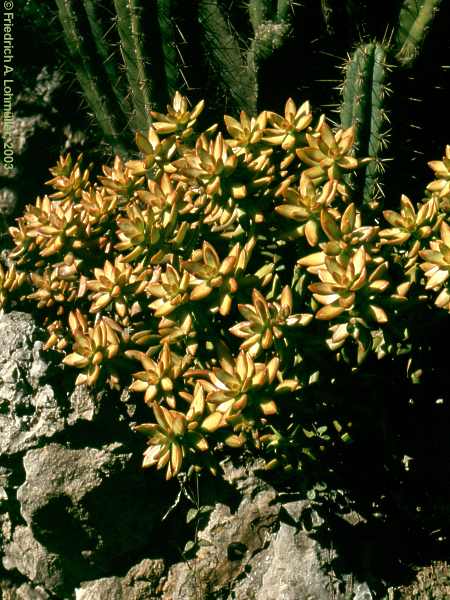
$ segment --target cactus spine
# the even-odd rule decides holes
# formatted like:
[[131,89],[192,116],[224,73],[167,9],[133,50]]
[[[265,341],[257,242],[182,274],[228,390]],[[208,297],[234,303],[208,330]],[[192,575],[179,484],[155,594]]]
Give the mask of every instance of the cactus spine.
[[177,63],[177,54],[173,19],[171,16],[172,0],[160,0],[157,4],[157,15],[161,38],[162,51],[167,88],[169,96],[173,96],[177,89],[179,84],[179,77]]
[[113,0],[117,15],[117,25],[120,38],[121,49],[134,107],[134,127],[142,131],[148,127],[149,121],[149,111],[153,108],[150,99],[153,92],[152,83],[146,76],[142,43],[141,21],[139,17],[142,9],[136,0]]
[[217,0],[200,0],[198,7],[199,13],[199,20],[202,27],[215,69],[219,71],[222,84],[238,105],[248,112],[255,113],[256,109],[256,85],[254,74],[245,63],[236,38],[233,34],[221,10]]
[[406,66],[411,66],[418,54],[421,46],[430,27],[432,21],[438,12],[442,0],[422,0],[419,2],[416,0],[404,0],[399,17],[399,25],[396,36],[395,45],[397,49],[396,58],[401,65]]
[[92,58],[86,50],[85,42],[79,34],[79,26],[76,14],[70,0],[56,0],[60,20],[63,28],[64,34],[74,68],[87,102],[93,111],[107,141],[111,143],[116,151],[123,152],[123,147],[120,141],[119,129],[115,120],[115,112],[111,106],[109,98],[97,83],[97,77],[94,70]]
[[387,138],[387,125],[388,121],[385,108],[385,98],[389,90],[386,84],[387,67],[386,60],[386,51],[380,43],[370,43],[359,47],[355,51],[345,70],[345,78],[342,90],[343,101],[340,114],[342,126],[347,128],[353,125],[355,130],[355,145],[359,152],[373,159],[357,177],[355,195],[361,194],[362,202],[369,206],[375,206],[383,193],[379,178],[382,171],[381,154]]
[[[199,0],[186,6],[173,0],[158,0],[149,4],[139,0],[113,0],[113,12],[94,0],[57,0],[63,31],[84,95],[108,142],[122,155],[131,147],[135,129],[144,132],[151,120],[149,110],[163,112],[168,99],[177,90],[187,95],[191,104],[207,97],[212,119],[224,113],[237,115],[241,110],[254,117],[264,104],[280,110],[280,98],[290,96],[308,99],[323,110],[332,103],[341,103],[340,118],[343,127],[355,126],[357,144],[361,153],[374,158],[353,181],[355,195],[367,206],[380,201],[382,190],[396,185],[389,179],[402,154],[402,172],[417,156],[430,155],[430,144],[417,134],[426,116],[425,102],[420,109],[416,100],[427,97],[428,106],[433,106],[434,86],[421,84],[420,63],[429,59],[431,43],[444,49],[438,59],[450,65],[441,38],[448,9],[441,0],[406,0],[396,3],[381,3],[329,0],[295,3],[290,0],[250,0],[246,3],[233,0]],[[346,68],[342,101],[320,85],[334,79],[339,56],[352,56]],[[408,147],[400,141],[405,139],[405,102],[415,102],[409,113],[416,114],[406,135]],[[397,154],[395,165],[383,174],[384,159]],[[432,146],[443,145],[446,141],[440,133]],[[392,128],[391,146],[387,149],[388,133]],[[387,94],[392,86],[393,92],[387,105]]]

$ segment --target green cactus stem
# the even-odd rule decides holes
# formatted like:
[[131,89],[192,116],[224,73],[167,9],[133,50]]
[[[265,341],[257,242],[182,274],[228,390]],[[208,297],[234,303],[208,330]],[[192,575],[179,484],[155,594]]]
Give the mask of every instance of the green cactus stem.
[[418,55],[421,47],[428,32],[431,24],[440,7],[441,0],[404,0],[399,16],[399,23],[395,38],[396,58],[401,65],[407,67],[411,66]]
[[102,17],[98,3],[93,0],[83,0],[84,6],[98,55],[102,63],[108,81],[121,111],[125,115],[131,113],[131,106],[123,91],[119,85],[120,79],[120,75],[117,63],[114,61],[112,49],[107,40],[105,32],[102,26]]
[[281,22],[287,20],[289,17],[289,11],[292,10],[292,0],[278,0],[275,7],[275,3],[270,0],[250,0],[248,7],[249,17],[254,31],[256,31],[260,25],[267,21],[274,21]]
[[292,9],[292,1],[290,0],[278,0],[277,5],[277,20],[280,21],[284,21],[288,19],[289,17],[289,13]]
[[134,122],[135,128],[143,131],[147,129],[150,121],[149,112],[156,107],[152,105],[151,98],[153,91],[151,83],[146,74],[142,41],[141,22],[140,15],[144,9],[137,0],[113,0],[117,15],[117,26],[120,38],[122,54],[134,105]]
[[203,30],[207,46],[212,58],[211,63],[215,65],[215,72],[220,75],[222,83],[236,104],[250,114],[256,113],[256,84],[254,74],[243,59],[239,45],[216,0],[200,0],[198,7],[199,20]]
[[[119,148],[130,150],[136,129],[144,132],[151,121],[149,110],[163,112],[169,98],[179,89],[188,94],[188,101],[192,106],[203,96],[207,97],[211,118],[216,119],[224,113],[236,116],[241,110],[254,117],[263,105],[270,104],[280,109],[279,98],[303,96],[322,108],[340,101],[321,85],[335,80],[335,68],[340,59],[357,47],[367,48],[349,62],[342,111],[342,125],[355,124],[361,152],[376,157],[357,177],[356,187],[368,203],[381,194],[381,152],[388,128],[385,107],[387,61],[397,66],[389,79],[394,89],[390,104],[392,115],[393,145],[404,138],[401,120],[405,100],[427,97],[431,106],[439,95],[440,78],[433,77],[434,87],[422,84],[423,65],[432,70],[435,57],[445,66],[449,64],[445,33],[448,5],[440,0],[403,0],[381,3],[351,0],[322,0],[318,2],[294,2],[290,0],[199,0],[189,3],[172,0],[115,0],[109,4],[94,0],[57,0],[63,32],[84,97],[103,132],[105,140],[113,145],[116,153],[125,154]],[[412,135],[403,164],[408,165],[418,151],[425,155],[424,140]],[[426,118],[424,101],[422,114],[415,105],[410,127],[420,131]],[[385,191],[390,188],[388,172],[382,179]],[[397,165],[400,154],[392,149]],[[368,50],[370,40],[378,49]],[[424,39],[431,27],[433,34]]]
[[157,5],[157,15],[160,32],[165,75],[167,84],[167,90],[170,97],[173,96],[179,85],[179,73],[177,52],[176,47],[174,25],[172,15],[172,5],[174,4],[172,0],[158,0]]
[[383,169],[382,160],[382,153],[387,141],[387,129],[388,119],[385,108],[385,98],[390,89],[386,85],[386,77],[388,69],[386,61],[386,51],[382,45],[377,43],[370,43],[357,48],[347,65],[345,71],[345,78],[342,90],[343,100],[340,113],[342,127],[347,128],[353,126],[355,130],[355,146],[357,150],[373,159],[354,180],[354,194],[361,195],[365,205],[372,206],[376,204],[383,195],[380,178]]
[[272,4],[271,0],[250,0],[248,7],[250,21],[255,32],[260,25],[265,21],[269,19]]
[[86,99],[93,111],[107,141],[112,144],[115,152],[124,153],[124,148],[119,142],[119,127],[116,122],[115,112],[112,108],[109,98],[98,84],[98,78],[93,66],[92,56],[88,52],[83,38],[81,34],[77,15],[73,9],[70,0],[56,0],[60,20],[63,27],[65,38],[76,74]]

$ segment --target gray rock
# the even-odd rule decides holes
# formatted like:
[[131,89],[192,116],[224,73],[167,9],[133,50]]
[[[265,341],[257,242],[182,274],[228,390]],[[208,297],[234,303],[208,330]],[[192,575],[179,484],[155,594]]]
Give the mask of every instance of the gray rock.
[[5,582],[0,582],[1,600],[49,600],[50,598],[49,594],[40,586],[34,587],[26,583],[19,586],[11,585]]
[[0,467],[0,507],[1,507],[3,503],[7,501],[8,497],[7,493],[8,479],[10,475],[10,470],[7,469],[3,467]]
[[20,101],[27,104],[36,103],[36,99],[38,99],[41,106],[47,106],[52,104],[52,98],[55,93],[62,84],[62,74],[58,71],[52,71],[45,65],[38,74],[36,80],[34,88],[30,89],[25,89],[20,95]]
[[103,401],[100,395],[95,396],[87,386],[77,386],[67,400],[56,397],[55,392],[48,381],[44,383],[47,376],[48,366],[42,351],[42,341],[38,340],[40,331],[29,314],[13,312],[0,314],[0,338],[3,342],[0,346],[0,453],[8,455],[21,453],[40,444],[43,438],[49,439],[61,432],[69,425],[94,421],[101,411]]
[[24,451],[38,444],[42,438],[49,438],[64,428],[64,416],[50,385],[41,383],[47,370],[47,364],[41,355],[42,343],[39,339],[39,331],[31,316],[24,313],[13,312],[0,315],[0,338],[2,342],[0,346],[0,453],[9,455]]
[[76,589],[75,600],[123,600],[124,596],[124,591],[121,578],[117,577],[110,577],[108,578],[103,578],[90,582],[87,584],[82,584],[82,587]]
[[168,574],[163,595],[164,600],[195,600],[206,596],[208,592],[215,592],[224,588],[229,588],[232,582],[244,577],[254,556],[260,560],[260,553],[270,540],[272,528],[278,519],[279,507],[274,502],[276,495],[274,490],[243,468],[236,470],[226,465],[226,479],[245,494],[237,510],[233,514],[229,507],[220,503],[216,505],[204,530],[200,532],[198,537],[199,549],[196,558],[172,566]]
[[21,159],[25,152],[30,141],[40,131],[48,129],[48,122],[42,114],[37,114],[29,116],[14,114],[10,135],[11,144],[14,154],[13,169],[5,168],[3,164],[0,167],[0,176],[8,181],[9,185],[0,191],[0,213],[6,216],[10,216],[14,211],[19,202],[19,193],[21,181]]
[[16,154],[20,154],[26,146],[27,140],[35,134],[37,128],[42,127],[43,123],[47,126],[49,125],[43,120],[41,116],[36,114],[36,115],[15,117],[12,123],[12,128],[11,137],[13,144],[13,149]]
[[[113,420],[132,406],[124,393],[112,412],[108,394],[96,395],[84,386],[77,387],[68,397],[59,398],[52,385],[37,328],[31,316],[20,313],[0,314],[0,450],[3,457],[0,463],[0,528],[4,569],[20,572],[29,582],[22,585],[0,585],[2,598],[14,600],[45,600],[52,597],[65,600],[103,600],[197,600],[211,594],[232,600],[371,600],[372,594],[365,582],[346,581],[343,593],[329,566],[337,554],[320,546],[302,526],[305,509],[317,526],[322,520],[314,511],[314,504],[306,500],[283,502],[274,489],[255,474],[260,464],[235,469],[228,460],[223,464],[225,481],[242,496],[239,505],[234,511],[226,504],[216,502],[205,527],[197,533],[197,552],[195,557],[172,565],[166,574],[163,561],[145,558],[155,526],[167,509],[167,499],[154,478],[140,469],[140,458],[117,440],[94,448],[96,431],[102,434],[102,441]],[[123,576],[117,574],[117,564],[124,573],[130,556],[143,559]],[[362,519],[356,514],[343,515],[351,527]],[[151,556],[158,556],[157,538]],[[51,439],[58,433],[58,443]]]
[[301,599],[316,600],[330,600],[330,578],[324,570],[323,552],[318,543],[310,538],[306,532],[298,531],[296,527],[285,523],[281,523],[278,532],[272,538],[268,547],[250,563],[249,577],[242,581],[235,589],[236,598],[241,600],[245,598],[249,600],[297,600]]
[[[28,451],[24,459],[26,481],[17,491],[22,516],[32,529],[36,539],[51,551],[61,555],[66,560],[79,561],[83,570],[88,569],[88,576],[100,575],[108,570],[117,557],[125,557],[128,552],[137,550],[147,544],[152,529],[160,514],[153,499],[149,498],[145,480],[131,454],[126,452],[119,442],[101,448],[69,449],[54,443],[39,449]],[[86,573],[80,573],[80,579],[86,578]]]
[[198,534],[198,552],[193,559],[172,566],[168,572],[163,591],[163,600],[195,600],[211,595],[229,600],[299,600],[371,600],[370,591],[366,583],[358,583],[340,593],[337,579],[329,569],[330,562],[336,557],[336,553],[320,546],[301,526],[302,512],[311,508],[311,502],[303,500],[283,504],[277,497],[274,489],[260,480],[252,470],[234,469],[225,464],[225,478],[243,493],[242,502],[233,514],[228,506],[216,504],[205,529]]
[[104,578],[88,582],[83,582],[78,589],[75,590],[75,600],[140,600],[144,599],[149,600],[156,598],[155,594],[157,593],[164,570],[164,561],[159,559],[155,560],[145,559],[130,569],[126,576],[122,578],[116,577]]
[[27,584],[23,584],[17,589],[16,594],[16,600],[48,600],[50,597],[46,591],[40,586],[33,587]]
[[355,585],[354,589],[354,593],[353,600],[373,600],[373,596],[366,582],[362,583],[359,583]]
[[[7,187],[3,187],[0,191],[0,214],[8,215],[12,213],[17,203],[17,192]],[[5,169],[3,169],[3,176],[5,176]],[[0,171],[0,177],[2,174]]]
[[67,425],[73,425],[80,421],[92,422],[99,415],[101,408],[102,400],[99,394],[96,398],[88,386],[84,385],[76,386],[69,399],[70,405],[70,411],[67,417]]
[[0,176],[9,182],[0,192],[0,213],[8,217],[15,211],[25,196],[33,194],[42,181],[42,167],[45,176],[46,169],[54,164],[56,151],[48,152],[47,156],[40,150],[36,158],[36,149],[42,147],[42,141],[46,139],[46,148],[60,147],[61,151],[83,146],[85,142],[85,134],[77,128],[72,127],[67,111],[61,110],[61,99],[56,105],[55,98],[63,87],[63,73],[57,69],[44,66],[35,77],[27,76],[27,84],[20,89],[14,99],[13,113],[14,117],[11,125],[10,140],[14,155],[13,169],[8,169],[0,164]]
[[28,527],[20,526],[15,529],[12,541],[5,546],[3,562],[4,567],[8,570],[15,569],[28,578],[31,582],[44,585],[48,589],[53,590],[57,593],[62,589],[64,582],[64,576],[61,561],[58,555],[49,552],[40,544],[34,539],[32,531]]

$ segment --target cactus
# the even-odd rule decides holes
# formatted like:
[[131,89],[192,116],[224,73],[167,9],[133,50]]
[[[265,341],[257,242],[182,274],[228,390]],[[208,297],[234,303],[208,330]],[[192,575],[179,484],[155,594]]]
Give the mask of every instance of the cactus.
[[[150,112],[161,112],[176,89],[181,89],[194,104],[206,96],[212,119],[225,112],[236,115],[243,109],[249,116],[258,114],[262,105],[271,105],[280,110],[282,97],[300,95],[309,99],[322,110],[333,104],[339,107],[341,127],[355,125],[357,150],[374,158],[353,178],[353,198],[361,194],[367,207],[382,201],[383,196],[398,198],[400,192],[395,175],[399,171],[406,174],[412,164],[417,164],[417,177],[423,182],[426,176],[423,157],[445,143],[445,136],[436,129],[433,140],[417,135],[427,118],[427,111],[438,102],[444,107],[449,93],[439,90],[450,54],[445,46],[445,21],[450,9],[438,0],[407,0],[379,3],[327,0],[296,3],[286,0],[249,0],[246,5],[228,0],[201,0],[189,6],[169,0],[145,3],[140,0],[114,0],[114,13],[106,11],[102,4],[91,0],[57,0],[64,36],[86,99],[106,139],[117,153],[127,158],[136,129],[144,134],[154,118]],[[343,90],[342,100],[323,85],[336,78],[336,68],[344,55],[349,57],[345,65],[344,79],[337,87]],[[424,78],[424,65],[434,72],[428,83]],[[435,53],[443,63],[442,73],[435,68]],[[408,124],[406,113],[413,115]]]
[[[271,3],[252,0],[249,6],[249,18],[248,26],[253,28],[253,35],[247,41],[230,21],[229,14],[220,0],[201,0],[188,11],[172,0],[159,0],[150,6],[139,0],[114,0],[115,19],[112,23],[100,4],[89,0],[77,3],[72,0],[56,0],[63,32],[74,68],[86,99],[98,122],[106,139],[119,151],[131,141],[131,132],[138,130],[144,133],[151,121],[150,110],[160,111],[174,91],[184,84],[188,89],[200,82],[204,85],[206,79],[212,78],[211,91],[215,85],[218,89],[217,100],[222,94],[233,110],[244,110],[254,115],[258,107],[258,75],[260,62],[282,46],[290,30],[291,4],[288,0],[280,0],[272,10]],[[127,80],[126,87],[120,77],[124,70]],[[190,34],[201,41],[184,39]],[[195,62],[195,66],[186,64],[186,60]],[[120,56],[116,49],[117,44],[120,48]]]
[[411,66],[419,53],[420,48],[437,13],[441,4],[441,0],[422,0],[420,3],[415,0],[405,0],[402,5],[399,16],[399,22],[395,37],[394,44],[396,52],[396,59],[404,66]]
[[340,113],[341,123],[344,128],[355,126],[355,146],[360,154],[371,157],[372,161],[367,165],[354,185],[354,196],[360,195],[364,203],[372,207],[376,205],[383,194],[379,179],[383,169],[382,160],[383,149],[386,145],[388,120],[385,107],[385,100],[389,90],[386,80],[389,67],[386,63],[386,51],[381,44],[372,43],[357,47],[345,70],[345,77],[342,89],[343,100]]
[[[360,195],[367,206],[376,206],[384,198],[386,185],[407,162],[413,162],[415,153],[421,155],[425,153],[424,142],[413,131],[420,131],[421,125],[414,121],[413,104],[421,102],[425,95],[431,100],[435,93],[429,84],[426,88],[415,82],[421,75],[421,67],[414,73],[414,67],[421,57],[420,51],[440,7],[440,2],[435,0],[424,0],[420,2],[405,0],[401,5],[392,23],[390,32],[386,31],[382,40],[374,39],[368,43],[359,43],[345,66],[344,82],[340,87],[342,94],[340,116],[342,127],[354,125],[356,129],[356,147],[364,154],[371,156],[372,160],[353,182],[354,196]],[[391,168],[392,176],[385,177],[386,161],[393,161]],[[329,21],[331,10],[330,5],[325,3],[324,15]],[[408,124],[410,128],[405,139],[405,124],[409,119],[409,113],[413,117]],[[415,88],[410,97],[404,93],[407,88]],[[428,115],[424,114],[421,119],[422,123]],[[393,185],[387,186],[392,194]],[[406,140],[412,148],[407,150]]]
[[63,29],[65,38],[76,74],[81,86],[87,102],[94,113],[106,139],[117,151],[123,151],[123,146],[120,141],[120,126],[116,121],[116,112],[112,104],[110,94],[97,84],[98,78],[95,72],[93,60],[89,54],[84,39],[79,35],[77,14],[69,0],[57,0],[59,16]]
[[126,73],[134,105],[134,129],[144,130],[148,125],[148,114],[152,106],[150,100],[154,92],[152,88],[153,83],[146,75],[146,66],[144,60],[144,51],[142,42],[141,19],[143,8],[137,0],[114,0],[117,17],[117,27],[120,39],[121,49]]

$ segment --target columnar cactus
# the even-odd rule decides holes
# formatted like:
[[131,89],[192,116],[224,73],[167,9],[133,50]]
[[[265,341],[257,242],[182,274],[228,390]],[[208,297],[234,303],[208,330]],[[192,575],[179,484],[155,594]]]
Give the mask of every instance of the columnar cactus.
[[[449,102],[448,93],[441,90],[450,56],[444,24],[450,17],[449,8],[439,0],[407,0],[379,3],[327,0],[306,2],[251,0],[247,4],[226,0],[202,0],[187,5],[169,0],[145,3],[140,0],[114,0],[112,11],[94,0],[56,0],[72,63],[86,99],[102,130],[104,137],[123,158],[129,155],[133,131],[138,130],[144,134],[150,123],[157,118],[151,112],[160,112],[176,89],[182,89],[194,104],[205,96],[214,119],[225,112],[236,116],[242,110],[254,118],[265,104],[280,110],[283,97],[303,95],[322,108],[334,103],[339,107],[341,128],[354,126],[357,151],[373,159],[351,182],[355,199],[362,194],[366,207],[373,206],[382,201],[384,195],[398,197],[400,193],[395,175],[399,170],[408,173],[408,165],[415,163],[424,182],[426,177],[417,161],[445,143],[445,136],[435,130],[432,140],[418,134],[438,102],[443,107]],[[324,91],[322,81],[336,80],[337,67],[346,57],[344,81],[336,83],[343,92],[342,98]]]
[[388,138],[388,119],[386,107],[386,97],[390,91],[386,81],[388,76],[389,67],[387,60],[386,51],[382,44],[369,43],[358,47],[346,66],[342,94],[343,100],[340,113],[342,127],[349,127],[353,125],[355,129],[355,146],[359,153],[369,156],[373,159],[359,177],[359,181],[354,182],[354,196],[361,195],[364,203],[373,206],[383,194],[380,182],[383,169],[382,159]]

